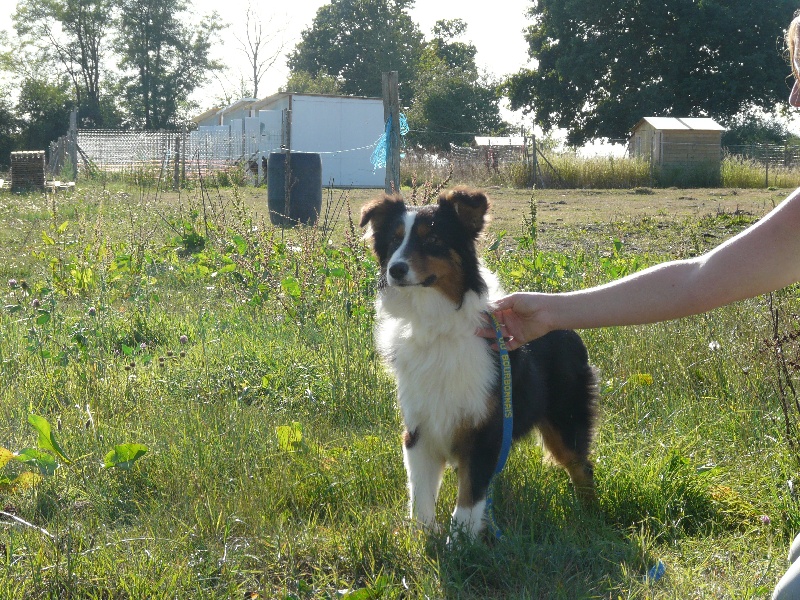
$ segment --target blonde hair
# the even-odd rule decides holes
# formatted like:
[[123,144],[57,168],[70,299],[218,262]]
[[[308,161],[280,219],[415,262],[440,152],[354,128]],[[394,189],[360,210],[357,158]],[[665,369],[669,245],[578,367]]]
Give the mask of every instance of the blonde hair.
[[800,10],[798,10],[790,24],[786,34],[786,41],[792,72],[796,80],[800,81],[800,73],[796,64],[796,57],[798,62],[800,62],[800,56],[797,56],[798,48],[800,48]]

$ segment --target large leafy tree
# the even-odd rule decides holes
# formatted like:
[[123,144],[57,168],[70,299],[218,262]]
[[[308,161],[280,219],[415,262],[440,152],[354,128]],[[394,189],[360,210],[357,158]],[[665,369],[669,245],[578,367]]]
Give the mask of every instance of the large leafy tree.
[[496,85],[480,74],[475,62],[476,50],[474,45],[454,40],[466,32],[466,23],[459,19],[438,21],[434,28],[432,39],[426,45],[418,64],[417,75],[413,83],[413,100],[407,116],[412,130],[410,137],[412,142],[434,149],[448,149],[451,144],[460,145],[470,141],[477,134],[500,133],[504,127],[499,110],[499,98]]
[[8,90],[0,88],[0,169],[7,169],[10,165],[10,152],[14,150],[17,146],[17,142],[16,138],[21,124],[9,98]]
[[18,135],[18,147],[30,150],[40,150],[47,149],[52,141],[65,134],[68,128],[70,112],[72,108],[72,97],[70,93],[70,83],[65,77],[52,82],[40,77],[30,77],[23,80],[20,88],[16,111],[22,120]]
[[382,72],[397,71],[400,83],[413,80],[421,49],[423,37],[407,12],[414,4],[414,0],[333,0],[318,10],[311,26],[302,32],[301,40],[288,57],[288,65],[292,73],[322,74],[337,79],[342,93],[352,95],[381,96]]
[[322,94],[341,95],[340,83],[337,79],[323,73],[319,74],[315,76],[303,71],[295,71],[289,77],[285,85],[280,88],[280,92]]
[[105,121],[113,118],[113,113],[104,103],[101,96],[104,85],[105,64],[109,50],[107,41],[112,27],[113,11],[113,0],[20,0],[13,17],[16,31],[24,46],[31,47],[40,65],[44,59],[57,65],[60,72],[66,73],[71,83],[74,97],[74,105],[78,108],[82,126],[110,126]]
[[120,11],[117,30],[116,48],[121,57],[120,67],[126,71],[120,82],[125,104],[133,124],[148,129],[175,128],[180,120],[181,110],[188,107],[187,100],[190,94],[203,83],[210,72],[220,69],[221,65],[210,58],[211,45],[219,28],[216,15],[208,16],[192,28],[180,17],[186,13],[187,6],[184,0],[117,0]]
[[588,0],[533,0],[529,14],[533,21],[526,33],[530,56],[538,63],[535,69],[522,71],[508,79],[507,88],[512,107],[535,113],[535,120],[546,129],[557,127],[568,129],[568,140],[576,145],[589,139],[625,137],[633,125],[643,116],[710,116],[727,123],[737,115],[755,106],[770,110],[789,93],[784,78],[788,71],[780,40],[796,6],[795,0]]

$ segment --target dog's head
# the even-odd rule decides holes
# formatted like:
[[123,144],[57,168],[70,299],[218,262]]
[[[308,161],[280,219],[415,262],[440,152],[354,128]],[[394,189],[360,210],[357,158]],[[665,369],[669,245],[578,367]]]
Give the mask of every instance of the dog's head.
[[383,286],[406,288],[422,287],[435,289],[460,306],[466,293],[471,290],[479,294],[486,292],[486,285],[481,277],[475,243],[484,225],[489,204],[483,192],[466,188],[457,188],[440,194],[437,203],[416,208],[406,206],[401,197],[385,195],[372,201],[362,208],[360,226],[369,226],[366,236],[371,237],[373,249],[381,266],[381,282]]

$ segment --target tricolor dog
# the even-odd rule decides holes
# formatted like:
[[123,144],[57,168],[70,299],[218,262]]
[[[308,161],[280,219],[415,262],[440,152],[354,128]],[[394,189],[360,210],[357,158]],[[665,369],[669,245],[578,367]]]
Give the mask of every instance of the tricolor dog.
[[[475,536],[482,529],[487,490],[501,450],[503,419],[498,355],[486,340],[475,335],[494,299],[502,295],[496,277],[480,263],[475,244],[484,226],[489,203],[483,192],[460,187],[440,195],[436,204],[408,207],[399,196],[382,196],[364,206],[360,219],[380,264],[376,335],[378,349],[396,378],[399,405],[404,422],[403,451],[408,480],[411,518],[435,529],[435,505],[446,464],[457,468],[458,496],[452,519],[453,528]],[[555,331],[510,353],[513,397],[513,439],[521,438],[536,427],[549,454],[566,469],[581,500],[594,498],[593,468],[589,458],[596,411],[596,379],[581,338],[573,331]]]

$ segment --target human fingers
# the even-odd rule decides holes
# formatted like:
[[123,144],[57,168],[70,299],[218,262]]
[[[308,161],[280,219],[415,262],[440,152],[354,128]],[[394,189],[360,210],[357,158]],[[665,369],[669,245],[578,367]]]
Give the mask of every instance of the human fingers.
[[497,312],[512,309],[515,303],[517,294],[515,293],[500,298],[493,301],[491,305],[494,312],[497,313]]
[[491,317],[487,315],[484,320],[484,326],[476,329],[475,334],[486,339],[496,341],[491,346],[494,350],[498,350],[498,337],[502,337],[507,347],[512,338],[505,324],[498,320],[496,316],[490,321]]

